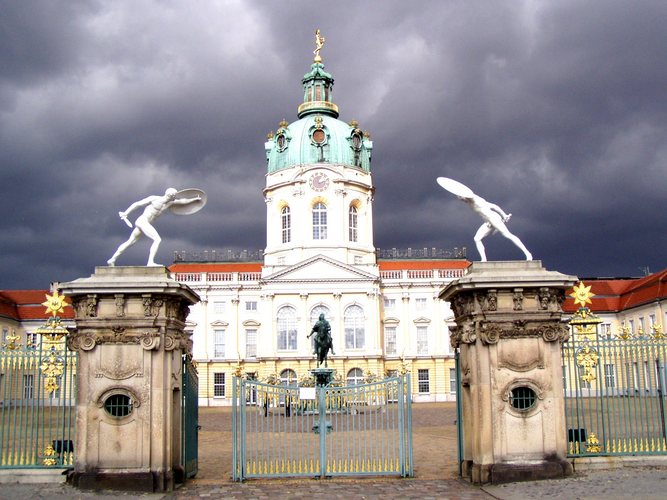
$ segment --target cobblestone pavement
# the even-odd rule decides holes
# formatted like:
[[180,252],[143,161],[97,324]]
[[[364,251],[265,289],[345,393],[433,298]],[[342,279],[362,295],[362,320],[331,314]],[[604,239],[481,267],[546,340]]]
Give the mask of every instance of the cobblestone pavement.
[[198,498],[225,499],[294,499],[307,498],[356,500],[361,499],[488,499],[516,500],[551,499],[614,500],[619,499],[654,500],[667,498],[667,468],[626,468],[606,471],[592,471],[564,479],[517,483],[479,488],[455,479],[432,479],[306,480],[281,480],[249,481],[239,484],[228,480],[212,481],[192,481],[186,486],[168,494],[142,494],[105,491],[99,492],[82,492],[64,484],[31,485],[5,484],[0,487],[0,500],[20,500],[47,499],[51,500],[92,499],[118,500],[133,498],[162,500]]
[[0,484],[0,500],[59,499],[120,499],[131,498],[154,499],[220,498],[241,499],[288,499],[309,498],[330,499],[343,498],[348,500],[365,499],[500,499],[515,500],[548,499],[626,499],[647,500],[667,498],[667,467],[637,467],[612,470],[593,470],[579,473],[567,479],[516,483],[494,486],[476,487],[457,478],[456,455],[455,409],[453,403],[417,404],[413,406],[413,429],[415,478],[301,479],[254,480],[238,483],[231,482],[231,422],[229,409],[200,408],[200,431],[199,472],[196,478],[174,492],[166,494],[141,494],[104,491],[98,492],[80,491],[64,484]]

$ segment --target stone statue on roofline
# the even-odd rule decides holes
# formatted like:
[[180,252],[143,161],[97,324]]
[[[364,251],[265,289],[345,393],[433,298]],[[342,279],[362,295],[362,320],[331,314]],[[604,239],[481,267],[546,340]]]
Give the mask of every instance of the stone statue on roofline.
[[512,215],[506,213],[497,205],[489,202],[476,194],[462,183],[446,177],[438,177],[437,181],[439,185],[469,205],[474,211],[480,215],[485,222],[480,226],[475,235],[474,240],[482,262],[487,262],[485,248],[482,242],[483,238],[493,233],[497,232],[504,236],[517,246],[525,255],[527,261],[533,260],[532,255],[518,237],[511,233],[506,225]]
[[[144,235],[153,241],[150,248],[147,266],[159,266],[154,260],[161,242],[161,238],[152,224],[162,213],[168,209],[176,215],[186,215],[196,213],[206,204],[207,198],[205,193],[198,189],[187,189],[179,191],[173,188],[168,188],[163,195],[149,196],[130,205],[126,211],[118,213],[119,217],[131,228],[133,228],[129,238],[121,244],[113,255],[106,263],[110,266],[114,267],[118,257],[126,250],[133,245]],[[143,212],[136,220],[133,227],[127,216],[138,207],[145,207]]]

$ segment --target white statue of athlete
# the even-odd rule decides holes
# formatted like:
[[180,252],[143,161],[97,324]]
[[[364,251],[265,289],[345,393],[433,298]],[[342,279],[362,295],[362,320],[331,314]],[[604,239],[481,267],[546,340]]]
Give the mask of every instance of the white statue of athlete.
[[126,218],[132,211],[139,207],[146,206],[143,213],[136,220],[134,224],[134,228],[128,240],[121,244],[113,255],[106,263],[110,266],[114,266],[118,257],[128,248],[135,244],[139,239],[142,234],[146,236],[153,241],[150,248],[147,266],[159,266],[154,260],[160,244],[161,239],[157,231],[152,224],[155,220],[159,216],[172,205],[182,205],[201,200],[201,196],[196,196],[192,198],[176,199],[177,190],[173,188],[168,188],[163,195],[156,195],[147,197],[134,203],[124,212],[119,212],[119,216],[129,227],[133,227],[131,222]]
[[510,232],[505,223],[510,220],[511,215],[504,212],[498,205],[491,203],[479,196],[474,194],[468,187],[452,179],[440,177],[436,180],[443,188],[455,195],[470,206],[472,210],[479,214],[485,221],[476,232],[474,239],[477,249],[483,262],[487,261],[485,249],[481,239],[497,231],[516,245],[525,254],[526,260],[533,260],[532,254],[527,249],[518,237]]

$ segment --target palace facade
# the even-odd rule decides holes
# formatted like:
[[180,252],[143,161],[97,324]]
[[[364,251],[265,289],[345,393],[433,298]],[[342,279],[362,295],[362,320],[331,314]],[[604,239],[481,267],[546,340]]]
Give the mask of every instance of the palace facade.
[[309,376],[316,363],[311,339],[306,337],[322,312],[330,323],[335,354],[330,354],[328,364],[342,381],[357,383],[406,370],[412,372],[415,400],[441,401],[455,398],[454,354],[449,345],[449,324],[454,320],[449,305],[436,299],[441,288],[464,272],[468,265],[464,250],[451,252],[448,257],[431,249],[390,254],[390,258],[380,259],[373,240],[373,204],[374,188],[371,171],[373,142],[354,119],[348,123],[338,119],[339,111],[332,99],[333,77],[324,68],[319,54],[302,80],[304,98],[294,122],[281,121],[276,131],[269,134],[265,146],[267,175],[263,194],[266,204],[266,248],[255,262],[232,262],[210,255],[207,262],[187,262],[187,256],[170,267],[173,276],[196,291],[203,301],[192,307],[189,319],[194,341],[194,355],[200,374],[200,400],[203,405],[222,405],[230,403],[230,376],[237,375],[292,384]]

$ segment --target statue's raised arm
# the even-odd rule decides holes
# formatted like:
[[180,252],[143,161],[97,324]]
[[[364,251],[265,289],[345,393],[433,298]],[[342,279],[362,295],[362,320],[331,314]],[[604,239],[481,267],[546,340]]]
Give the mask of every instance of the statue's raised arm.
[[502,208],[495,204],[491,203],[474,193],[470,188],[459,182],[446,177],[438,177],[437,181],[439,185],[449,192],[453,194],[466,203],[477,213],[481,216],[484,222],[475,235],[474,240],[482,261],[487,261],[485,248],[482,242],[483,238],[495,232],[498,232],[515,244],[525,254],[526,260],[533,260],[532,255],[527,249],[518,237],[510,232],[505,223],[509,221],[512,215],[504,212]]
[[[123,212],[118,212],[119,216],[129,227],[133,229],[128,240],[121,244],[113,255],[106,263],[110,266],[114,266],[118,257],[126,250],[137,242],[143,234],[153,241],[150,248],[147,266],[158,266],[154,260],[161,241],[159,234],[152,224],[165,210],[170,209],[174,214],[181,215],[193,214],[201,209],[206,204],[207,198],[205,193],[198,189],[189,189],[178,191],[173,188],[168,188],[163,195],[156,195],[147,197],[132,204]],[[138,207],[145,207],[144,211],[136,220],[133,227],[127,216]]]

